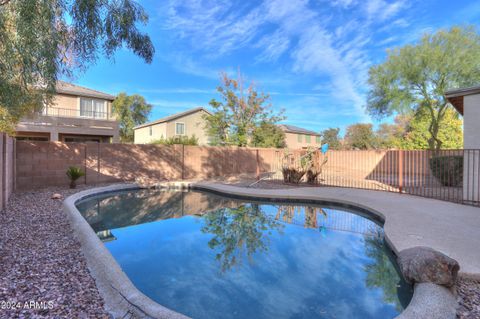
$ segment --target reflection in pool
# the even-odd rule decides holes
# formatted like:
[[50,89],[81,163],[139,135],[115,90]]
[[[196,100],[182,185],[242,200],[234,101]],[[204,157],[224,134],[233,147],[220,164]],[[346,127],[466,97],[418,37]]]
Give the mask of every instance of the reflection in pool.
[[406,307],[412,296],[412,289],[401,279],[393,262],[394,258],[385,245],[381,226],[349,209],[326,205],[270,203],[233,199],[199,191],[165,191],[139,190],[95,196],[77,203],[77,207],[139,290],[160,304],[194,318],[393,318]]

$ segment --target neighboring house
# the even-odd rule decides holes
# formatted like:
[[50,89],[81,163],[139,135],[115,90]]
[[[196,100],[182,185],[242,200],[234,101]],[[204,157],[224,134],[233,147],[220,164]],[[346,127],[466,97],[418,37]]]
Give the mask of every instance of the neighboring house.
[[480,150],[480,86],[465,88],[447,91],[445,95],[449,101],[463,117],[464,143],[464,163],[463,184],[464,200],[473,201],[479,201],[480,199]]
[[150,122],[134,127],[134,144],[145,144],[150,143],[156,140],[176,137],[189,136],[187,137],[195,136],[198,140],[198,145],[208,145],[209,139],[205,129],[206,123],[204,119],[204,115],[213,115],[208,111],[201,107],[199,107],[175,114]]
[[111,103],[115,98],[114,96],[91,89],[83,87],[62,81],[58,81],[52,105],[46,106],[39,112],[35,112],[21,119],[16,126],[16,139],[21,140],[52,141],[75,142],[118,142],[119,134],[119,123],[112,114],[111,107]]
[[321,135],[315,132],[291,125],[280,124],[279,127],[281,129],[285,132],[285,137],[286,147],[290,149],[299,149],[311,147],[321,147]]

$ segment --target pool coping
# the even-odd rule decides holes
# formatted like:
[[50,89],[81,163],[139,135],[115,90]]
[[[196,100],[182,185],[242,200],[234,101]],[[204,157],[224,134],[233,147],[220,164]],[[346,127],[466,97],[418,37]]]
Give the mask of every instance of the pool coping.
[[[79,192],[66,198],[63,203],[64,210],[69,218],[75,236],[81,244],[82,251],[85,256],[89,270],[96,283],[98,289],[105,302],[105,308],[115,318],[121,318],[128,314],[136,318],[183,319],[188,317],[161,305],[151,299],[138,290],[123,271],[120,266],[75,206],[78,201],[95,195],[126,190],[135,190],[143,187],[136,184],[115,184],[109,186],[94,188]],[[451,290],[441,286],[430,283],[420,283],[414,285],[414,292],[411,302],[407,307],[396,319],[430,318],[435,319],[452,319],[456,317],[457,300]],[[255,189],[242,189],[242,191],[222,190],[222,184],[210,184],[190,182],[167,182],[156,184],[160,187],[187,188],[202,190],[227,196],[248,199],[304,203],[322,203],[326,202],[341,205],[346,205],[350,208],[355,207],[369,213],[371,217],[385,221],[385,215],[366,205],[317,196],[274,196],[266,197],[255,193]],[[398,255],[398,251],[389,238],[385,229],[385,239],[392,250]]]

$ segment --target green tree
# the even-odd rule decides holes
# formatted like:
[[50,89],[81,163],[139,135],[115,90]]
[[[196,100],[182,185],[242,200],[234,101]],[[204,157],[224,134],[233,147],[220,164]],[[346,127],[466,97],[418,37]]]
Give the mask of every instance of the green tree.
[[134,136],[133,127],[140,125],[146,122],[153,106],[147,103],[144,97],[137,95],[129,96],[123,92],[118,94],[112,105],[112,110],[119,120],[120,132],[120,138],[122,142],[133,142]]
[[376,139],[378,148],[385,149],[401,149],[403,146],[403,141],[404,135],[406,131],[406,126],[405,119],[408,118],[403,115],[398,115],[400,116],[395,117],[395,122],[392,124],[384,123],[380,124],[380,125],[376,132]]
[[205,128],[206,132],[209,137],[209,144],[215,146],[224,145],[229,144],[229,127],[230,129],[229,117],[227,111],[223,105],[214,99],[212,99],[209,103],[212,107],[214,109],[214,113],[212,115],[204,114],[203,117],[205,121]]
[[341,144],[339,135],[340,129],[338,128],[329,128],[321,132],[322,139],[322,143],[325,144],[329,144],[329,148],[333,150],[337,150],[341,149]]
[[446,113],[452,106],[448,102],[445,96],[445,91],[449,88],[463,87],[477,84],[480,80],[480,37],[475,27],[454,27],[449,30],[441,30],[433,34],[425,34],[418,43],[389,51],[385,62],[372,67],[369,72],[369,83],[371,87],[368,96],[367,108],[372,115],[381,117],[404,112],[425,112],[428,116],[428,145],[430,149],[441,149],[443,141],[438,135]]
[[284,131],[280,129],[277,125],[270,123],[262,123],[254,129],[253,134],[252,142],[252,146],[259,147],[265,147],[265,148],[269,147],[282,148],[286,147],[285,136]]
[[142,7],[132,0],[106,0],[102,1],[74,0],[70,1],[64,0],[20,0],[16,1],[2,0],[0,5],[0,128],[4,131],[12,131],[15,123],[30,110],[39,110],[46,104],[51,104],[57,78],[61,76],[72,76],[74,71],[82,71],[95,62],[100,52],[107,57],[112,57],[116,49],[125,46],[141,57],[147,62],[151,62],[154,52],[150,38],[137,28],[138,23],[145,24],[149,19]]
[[376,146],[376,139],[375,135],[373,131],[373,124],[358,123],[348,126],[346,130],[345,139],[346,146],[352,149],[359,149],[363,150],[375,148]]
[[[428,143],[430,119],[430,114],[425,110],[420,110],[417,114],[410,116],[410,120],[407,125],[400,144],[403,149],[427,149],[431,146]],[[456,111],[448,107],[443,117],[441,125],[438,131],[438,139],[442,140],[441,149],[458,149],[463,147],[463,130],[462,121]]]
[[210,104],[213,109],[213,115],[205,115],[207,133],[209,134],[212,144],[219,145],[231,145],[244,146],[251,145],[254,131],[263,123],[274,124],[284,118],[280,115],[274,114],[269,103],[269,95],[258,91],[252,83],[245,90],[243,76],[239,72],[238,79],[229,78],[227,74],[223,73],[221,79],[221,85],[216,89],[222,97],[222,101],[211,100]]

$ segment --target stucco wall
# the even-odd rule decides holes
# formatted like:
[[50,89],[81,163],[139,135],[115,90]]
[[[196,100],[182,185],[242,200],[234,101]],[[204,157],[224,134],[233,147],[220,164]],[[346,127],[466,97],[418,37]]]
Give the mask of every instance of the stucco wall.
[[464,185],[463,190],[465,200],[474,201],[478,201],[480,198],[480,179],[478,166],[480,168],[480,148],[480,94],[473,95],[468,95],[464,97],[464,149],[473,151],[465,151],[464,160],[464,177],[463,181]]
[[464,149],[480,149],[480,93],[475,95],[469,95],[464,97]]
[[[185,136],[190,137],[194,135],[197,137],[199,145],[208,145],[208,137],[205,131],[205,122],[202,116],[207,113],[203,111],[199,111],[173,120],[140,128],[135,130],[134,141],[135,144],[146,144],[162,138],[171,138],[176,136],[176,123],[185,123]],[[151,136],[149,127],[152,127],[152,134]]]
[[310,143],[307,143],[305,138],[306,134],[299,134],[302,135],[301,142],[298,141],[298,134],[296,133],[285,132],[285,139],[287,146],[287,148],[292,149],[298,149],[312,147],[316,147],[320,146],[321,143],[316,143],[316,136],[314,135],[309,135],[310,137]]
[[198,138],[199,145],[208,145],[208,137],[205,130],[205,121],[202,116],[208,113],[203,111],[199,111],[176,119],[167,123],[167,136],[172,137],[176,135],[175,128],[175,123],[185,123],[185,135],[190,137],[194,135]]
[[[167,134],[166,131],[166,127],[167,127],[166,123],[160,123],[137,129],[134,132],[134,143],[137,144],[147,144],[155,140],[161,139],[162,138],[166,138]],[[150,136],[150,128],[151,126],[152,133]]]
[[55,95],[53,100],[52,107],[59,108],[74,110],[79,110],[79,104],[78,97],[76,96],[67,95],[59,94],[60,95]]

